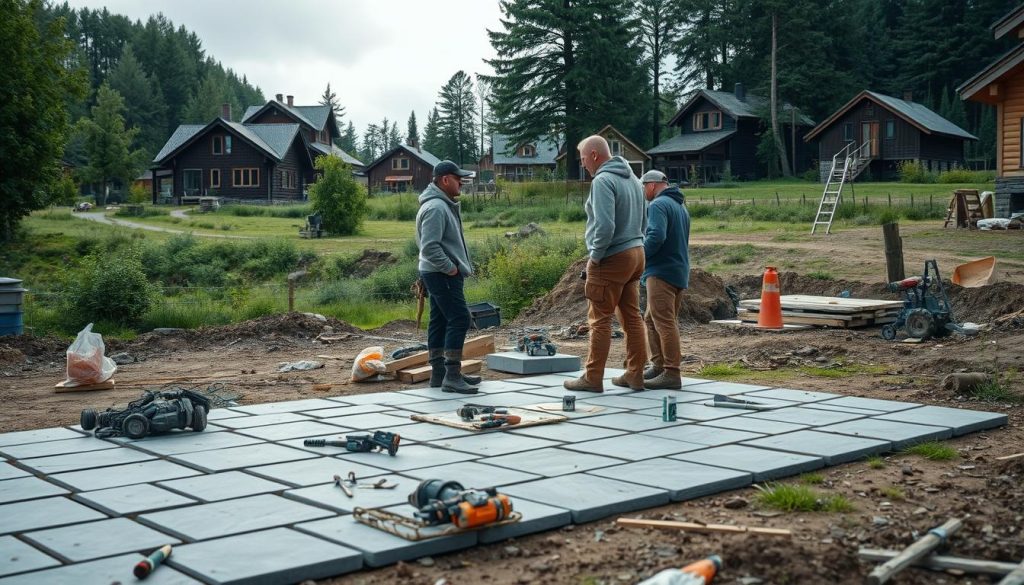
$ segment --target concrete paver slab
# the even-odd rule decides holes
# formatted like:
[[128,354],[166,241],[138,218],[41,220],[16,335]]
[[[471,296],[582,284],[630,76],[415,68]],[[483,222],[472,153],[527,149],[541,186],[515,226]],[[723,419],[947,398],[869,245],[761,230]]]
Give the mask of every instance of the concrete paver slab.
[[869,455],[887,452],[892,449],[892,442],[882,440],[819,432],[814,430],[802,430],[796,432],[777,435],[746,441],[742,444],[789,452],[819,456],[824,458],[826,465],[835,465],[860,459]]
[[[386,469],[342,460],[335,457],[317,457],[317,458],[272,465],[246,468],[248,473],[259,475],[275,481],[287,484],[292,487],[302,487],[332,482],[335,474],[345,477],[350,471],[354,471],[358,477],[371,476],[386,473]],[[376,457],[383,459],[390,457],[386,454],[377,452]]]
[[[402,474],[417,480],[441,479],[458,482],[467,488],[501,487],[507,485],[540,479],[541,476],[516,470],[470,461],[406,471]],[[407,494],[412,492],[414,485],[405,490],[405,486],[400,486]]]
[[347,515],[295,525],[296,529],[361,551],[365,565],[372,567],[380,567],[401,561],[406,561],[422,557],[442,554],[474,546],[477,541],[477,532],[468,532],[451,536],[432,538],[416,542],[408,540],[357,522],[351,516]]
[[795,431],[807,428],[810,425],[799,424],[777,421],[758,419],[740,416],[701,422],[697,424],[701,426],[746,431],[763,434],[776,434]]
[[725,445],[697,451],[693,451],[673,456],[670,458],[748,472],[754,475],[754,481],[770,480],[815,470],[824,466],[824,459],[819,457],[762,449],[744,445]]
[[6,462],[0,461],[0,480],[5,480],[13,478],[30,476],[31,473]]
[[761,399],[768,401],[775,400],[789,402],[797,402],[801,403],[816,402],[835,398],[839,398],[843,395],[831,393],[813,391],[778,388],[771,388],[773,389],[749,392],[745,394],[754,400]]
[[932,406],[923,406],[918,408],[910,409],[878,416],[879,419],[928,425],[952,428],[954,437],[956,436],[1006,425],[1009,418],[1004,414],[962,409]]
[[401,416],[408,417],[413,414],[432,414],[442,412],[455,412],[458,408],[467,403],[475,403],[475,399],[481,395],[467,395],[461,399],[454,399],[440,400],[432,401],[428,399],[422,402],[398,405],[398,410],[391,412],[396,416]]
[[307,411],[303,411],[303,415],[310,417],[321,418],[327,418],[374,412],[388,412],[394,409],[393,407],[374,404],[363,404],[348,406],[341,406],[335,403],[335,407]]
[[854,414],[858,414],[867,417],[882,414],[880,411],[860,408],[848,406],[834,405],[822,402],[816,402],[814,403],[805,403],[801,405],[804,407],[810,409],[824,410]]
[[249,416],[248,414],[229,408],[217,408],[210,410],[207,414],[207,421],[213,421],[231,418],[237,418],[243,416]]
[[222,419],[217,421],[217,426],[234,429],[250,428],[275,424],[306,421],[311,420],[311,418],[298,413],[290,412],[279,413]]
[[37,457],[43,457],[115,448],[118,444],[89,436],[82,436],[81,438],[69,439],[0,447],[0,454],[17,459],[27,459]]
[[433,445],[481,456],[493,456],[557,446],[558,442],[533,437],[518,435],[501,431],[483,433],[472,436],[459,437],[435,441]]
[[393,391],[391,392],[382,392],[338,397],[329,399],[350,405],[375,404],[387,406],[399,406],[405,404],[424,401],[424,397],[404,394],[402,391]]
[[179,478],[200,474],[196,470],[164,460],[155,460],[98,469],[91,469],[59,474],[50,476],[51,480],[79,491],[89,491],[121,486]]
[[[275,495],[265,494],[145,514],[138,517],[140,522],[181,538],[192,540],[203,540],[291,524],[336,515],[329,511]],[[188,565],[182,561],[183,567]]]
[[136,449],[159,455],[172,455],[249,445],[260,443],[261,439],[227,431],[213,432],[198,432],[184,431],[149,437],[138,440],[127,440],[122,443]]
[[237,430],[239,434],[251,436],[270,441],[277,441],[296,438],[316,437],[338,432],[338,427],[334,425],[313,421],[295,422]]
[[60,561],[44,553],[12,536],[1,536],[0,541],[0,577],[60,565]]
[[611,467],[593,470],[589,474],[668,490],[673,501],[681,501],[748,486],[752,483],[754,477],[751,473],[664,458],[658,458]]
[[818,431],[861,437],[868,437],[892,442],[894,450],[900,450],[917,443],[935,440],[949,439],[952,435],[952,429],[944,427],[930,426],[871,418],[867,418],[823,427],[817,427]]
[[577,473],[597,468],[622,464],[624,460],[591,453],[580,453],[560,448],[547,448],[534,451],[481,459],[479,463],[503,467],[547,477],[552,477]]
[[486,362],[489,370],[508,372],[528,375],[570,371],[575,371],[580,368],[581,362],[579,356],[564,354],[533,356],[518,352],[498,352],[487,355]]
[[362,567],[362,556],[358,551],[287,528],[276,528],[258,532],[180,546],[175,549],[168,562],[173,567],[213,584],[297,583],[339,575],[358,570]]
[[170,457],[174,461],[194,467],[208,473],[261,465],[285,462],[318,457],[315,453],[274,444],[258,444],[253,445],[214,450],[180,454]]
[[0,447],[66,439],[83,438],[83,433],[78,432],[61,427],[48,428],[33,430],[4,433],[0,434]]
[[[0,579],[0,585],[29,585],[52,584],[98,585],[109,585],[113,583],[124,583],[134,579],[131,572],[133,566],[145,557],[140,554],[131,554],[16,575],[11,577]],[[145,581],[146,585],[199,585],[200,582],[179,572],[171,567],[163,567],[158,571],[154,571]],[[175,547],[174,554],[179,551]]]
[[569,510],[540,503],[525,499],[514,499],[513,504],[513,510],[522,514],[522,518],[519,522],[480,531],[478,537],[480,543],[492,543],[539,532],[557,529],[572,523],[572,515]]
[[397,411],[389,411],[385,413],[368,413],[320,419],[321,422],[351,429],[364,430],[375,430],[381,427],[391,427],[406,424],[411,424],[416,421],[410,420],[407,415],[401,415],[393,414]]
[[23,535],[25,539],[69,562],[77,562],[131,552],[143,553],[167,544],[179,544],[179,540],[125,518],[115,518],[100,521],[30,532]]
[[207,474],[160,482],[158,485],[203,502],[211,502],[285,490],[291,486],[269,480],[239,471],[230,471],[213,474]]
[[571,510],[574,523],[582,523],[597,520],[612,515],[662,505],[669,502],[669,494],[667,490],[638,485],[582,473],[578,473],[509,486],[504,491],[514,499],[521,498]]
[[922,406],[918,403],[889,400],[875,399],[860,397],[847,396],[822,402],[821,405],[847,406],[857,408],[887,412],[894,412]]
[[706,446],[679,440],[667,439],[646,434],[630,434],[628,435],[565,445],[563,448],[588,453],[595,453],[626,460],[635,461],[676,454],[704,448]]
[[355,453],[347,452],[337,457],[345,468],[351,463],[359,463],[392,471],[401,471],[477,459],[478,455],[433,447],[425,445],[414,445],[404,448],[400,448],[395,457],[382,453]]
[[705,446],[714,446],[738,442],[763,437],[763,434],[722,428],[714,428],[696,424],[685,424],[644,432],[640,434],[687,442]]
[[110,466],[143,461],[154,458],[151,454],[125,449],[113,449],[35,458],[22,461],[21,464],[41,473],[48,474]]
[[800,407],[787,407],[776,410],[744,414],[741,418],[756,418],[764,420],[787,422],[812,426],[823,426],[863,418],[865,415]]
[[705,406],[703,402],[690,402],[686,403],[677,404],[677,417],[681,419],[685,419],[693,421],[706,421],[734,417],[738,416],[745,412],[740,410]]
[[717,394],[732,395],[749,393],[769,389],[769,386],[756,385],[717,381],[696,381],[692,384],[688,384],[685,378],[683,390],[709,394]]
[[106,515],[64,497],[58,496],[49,498],[0,505],[0,516],[3,520],[0,524],[0,534],[9,534],[94,520],[107,519]]
[[76,494],[73,498],[91,505],[103,511],[112,516],[120,516],[148,511],[194,504],[196,500],[175,493],[149,484],[133,485]]
[[39,478],[32,476],[28,476],[0,481],[0,504],[41,498],[50,496],[66,494],[68,490]]
[[636,432],[657,429],[684,423],[686,421],[664,422],[659,417],[649,416],[629,412],[625,413],[615,413],[578,419],[574,422],[580,424]]
[[355,507],[370,508],[378,508],[407,503],[409,495],[415,488],[418,482],[402,476],[392,474],[368,477],[358,477],[359,483],[373,483],[384,478],[390,483],[397,484],[397,487],[390,489],[371,489],[351,488],[354,497],[349,497],[338,487],[332,483],[316,485],[286,491],[283,495],[288,498],[305,503],[333,510],[339,513],[350,514]]
[[507,431],[511,433],[570,443],[575,443],[621,435],[626,433],[626,431],[580,424],[572,422],[563,422],[561,423],[533,426]]
[[478,434],[474,431],[450,427],[442,425],[430,423],[415,422],[411,424],[394,427],[375,429],[399,434],[403,445],[409,442],[421,442],[441,440],[451,438]]
[[612,406],[629,410],[636,410],[650,408],[660,405],[660,399],[650,398],[644,396],[642,392],[625,395],[612,395],[606,396],[599,394],[597,395],[589,394],[585,396],[577,396],[577,404],[593,404],[607,406]]
[[532,393],[522,392],[505,392],[486,395],[475,395],[462,402],[488,406],[520,407],[550,402],[550,400]]
[[252,415],[261,415],[291,412],[300,412],[310,410],[329,408],[337,407],[337,403],[324,399],[315,398],[308,399],[278,402],[232,407],[232,410],[245,413]]
[[635,397],[656,400],[660,404],[664,397],[671,396],[676,398],[677,403],[709,401],[713,399],[713,394],[699,392],[697,388],[690,390],[645,390],[641,392],[636,392],[629,395]]

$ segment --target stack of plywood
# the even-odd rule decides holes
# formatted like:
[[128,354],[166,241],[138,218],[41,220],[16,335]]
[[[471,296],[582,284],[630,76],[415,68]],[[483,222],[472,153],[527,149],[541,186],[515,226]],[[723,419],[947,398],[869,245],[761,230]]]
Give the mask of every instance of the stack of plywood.
[[[790,324],[851,328],[885,324],[894,322],[904,305],[903,301],[896,300],[860,299],[803,295],[782,295],[781,300],[783,323]],[[743,322],[757,322],[760,305],[760,299],[741,300],[737,317]]]
[[[408,383],[417,383],[430,379],[432,367],[428,363],[428,351],[420,352],[386,363],[388,373],[394,374],[400,381]],[[463,353],[463,358],[472,358],[481,357],[493,352],[495,348],[494,338],[491,334],[470,339],[465,342]],[[480,371],[482,364],[481,360],[473,359],[463,359],[462,364],[462,373],[472,373]]]

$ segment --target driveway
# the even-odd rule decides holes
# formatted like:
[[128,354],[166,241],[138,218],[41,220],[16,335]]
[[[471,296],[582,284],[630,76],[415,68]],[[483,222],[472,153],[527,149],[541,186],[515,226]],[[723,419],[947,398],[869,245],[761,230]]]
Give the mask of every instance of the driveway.
[[[200,233],[139,223],[119,218],[111,217],[102,212],[80,212],[78,213],[72,213],[73,217],[94,221],[103,224],[143,230],[176,234],[191,234],[198,237],[250,240],[257,238],[250,236]],[[189,219],[183,210],[171,211],[171,216]]]

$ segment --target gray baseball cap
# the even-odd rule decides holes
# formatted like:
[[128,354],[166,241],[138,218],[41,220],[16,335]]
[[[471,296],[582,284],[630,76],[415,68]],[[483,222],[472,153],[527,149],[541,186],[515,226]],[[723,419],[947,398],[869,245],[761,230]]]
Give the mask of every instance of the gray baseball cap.
[[465,177],[472,176],[473,172],[460,169],[455,163],[449,160],[443,160],[433,167],[433,178],[437,178],[446,175],[456,175],[460,177]]
[[660,171],[651,169],[651,170],[646,172],[641,178],[641,182],[645,184],[650,183],[668,183],[668,179],[666,175]]

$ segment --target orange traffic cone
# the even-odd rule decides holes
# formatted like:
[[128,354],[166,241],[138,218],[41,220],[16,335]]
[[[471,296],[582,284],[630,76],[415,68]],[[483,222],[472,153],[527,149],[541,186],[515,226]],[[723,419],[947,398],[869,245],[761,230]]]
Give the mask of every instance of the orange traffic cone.
[[775,267],[767,266],[764,275],[761,299],[758,317],[758,327],[769,329],[783,329],[783,323],[780,298],[781,294],[778,275]]

